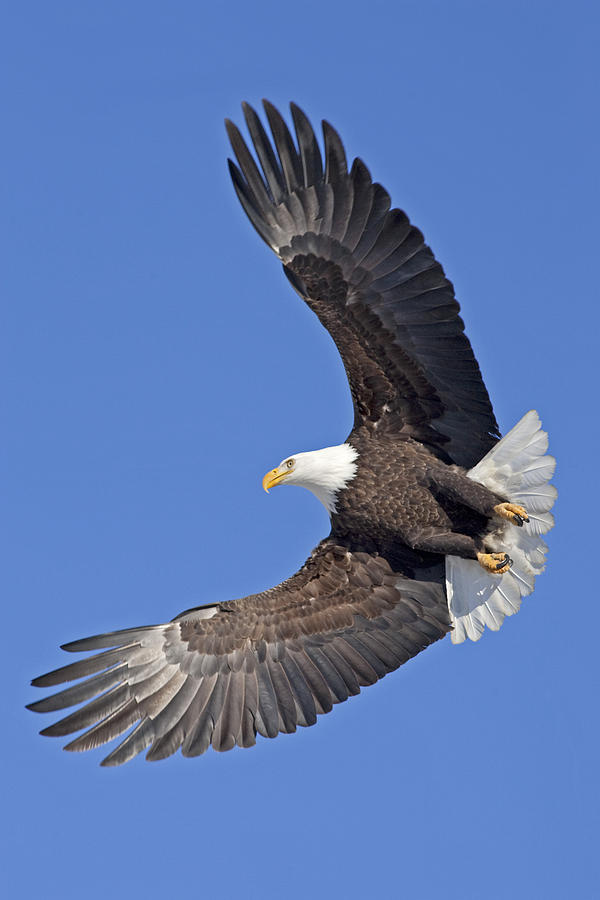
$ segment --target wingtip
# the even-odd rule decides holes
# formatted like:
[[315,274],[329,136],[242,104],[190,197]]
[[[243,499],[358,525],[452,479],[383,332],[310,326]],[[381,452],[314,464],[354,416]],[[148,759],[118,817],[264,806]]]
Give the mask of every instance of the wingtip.
[[[262,104],[267,115],[274,113],[277,117],[282,118],[280,111],[273,103],[266,98],[262,98]],[[306,113],[304,111],[295,101],[289,101],[289,108],[292,115],[297,114],[307,119]],[[242,103],[244,111],[247,106],[253,113],[254,111],[250,105]]]
[[25,708],[36,713],[41,713],[52,712],[65,708],[65,704],[61,704],[61,697],[65,695],[63,691],[58,693],[43,697],[26,705]]
[[94,645],[90,646],[90,642],[103,637],[103,635],[96,635],[85,638],[77,639],[60,645],[61,650],[72,653],[77,652],[83,652],[97,649],[104,645]]
[[52,679],[53,672],[50,672],[32,679],[30,683],[32,687],[41,688],[49,687],[54,685],[55,683]]
[[229,118],[225,118],[224,122],[227,136],[235,153],[235,142],[243,140],[241,133],[239,129],[235,123]]
[[273,115],[278,118],[281,118],[279,111],[275,106],[275,105],[265,98],[263,98],[262,103],[264,110],[268,117]]
[[54,725],[50,725],[46,727],[39,731],[40,736],[48,737],[52,737],[63,736],[63,735],[56,731],[56,724]]

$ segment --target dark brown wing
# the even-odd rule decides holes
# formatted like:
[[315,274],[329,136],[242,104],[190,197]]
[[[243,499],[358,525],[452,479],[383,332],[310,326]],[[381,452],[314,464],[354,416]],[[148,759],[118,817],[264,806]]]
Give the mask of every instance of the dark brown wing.
[[441,457],[469,468],[479,461],[500,436],[489,397],[462,322],[453,289],[419,230],[412,226],[404,212],[390,208],[389,194],[373,181],[363,161],[356,159],[349,173],[341,138],[327,122],[323,122],[325,164],[309,121],[297,106],[291,105],[297,140],[296,144],[278,111],[265,101],[265,108],[273,137],[273,146],[253,108],[244,104],[244,112],[261,172],[236,126],[228,121],[226,125],[238,166],[230,161],[230,171],[238,197],[256,230],[280,257],[291,282],[332,335],[344,362],[354,402],[355,428],[364,425],[403,432],[430,444]]
[[296,576],[269,591],[228,603],[205,606],[183,613],[170,623],[109,633],[64,645],[68,651],[102,651],[33,680],[34,686],[47,687],[84,678],[78,684],[28,706],[36,712],[51,712],[85,702],[80,709],[41,732],[48,736],[64,736],[85,728],[89,729],[66,746],[67,750],[87,750],[103,744],[135,727],[102,763],[118,766],[149,747],[148,760],[165,758],[181,747],[185,756],[201,755],[211,744],[218,751],[254,745],[256,733],[269,737],[315,723],[317,717],[402,664],[451,630],[443,585],[414,581],[393,572],[384,558],[349,551],[328,539],[322,542]]

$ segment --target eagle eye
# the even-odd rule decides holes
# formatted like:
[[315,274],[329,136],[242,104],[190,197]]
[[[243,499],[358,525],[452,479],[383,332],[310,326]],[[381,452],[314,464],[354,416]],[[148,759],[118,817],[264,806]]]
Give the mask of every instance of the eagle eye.
[[292,468],[294,464],[294,460],[292,459],[288,459],[285,464],[289,470],[290,469]]

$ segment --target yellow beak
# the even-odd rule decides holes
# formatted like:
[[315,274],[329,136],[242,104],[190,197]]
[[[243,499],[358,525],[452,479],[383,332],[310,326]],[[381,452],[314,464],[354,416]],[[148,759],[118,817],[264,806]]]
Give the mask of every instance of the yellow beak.
[[290,470],[279,467],[269,471],[265,475],[262,481],[263,489],[267,492],[271,488],[280,484],[288,472]]

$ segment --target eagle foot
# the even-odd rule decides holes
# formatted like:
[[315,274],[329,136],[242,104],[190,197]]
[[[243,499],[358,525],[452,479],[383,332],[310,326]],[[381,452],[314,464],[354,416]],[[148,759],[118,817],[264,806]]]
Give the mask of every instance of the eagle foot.
[[488,572],[494,574],[503,574],[509,570],[513,562],[510,558],[507,553],[477,553],[477,559],[480,565]]
[[514,525],[521,527],[525,523],[529,522],[529,517],[525,508],[520,505],[508,502],[498,504],[494,508],[494,512],[499,516],[508,520]]

